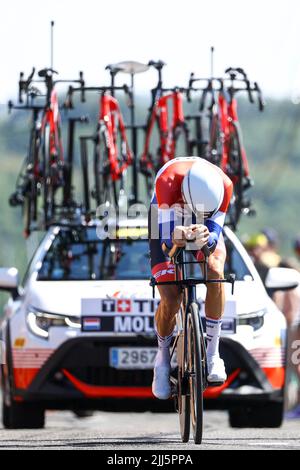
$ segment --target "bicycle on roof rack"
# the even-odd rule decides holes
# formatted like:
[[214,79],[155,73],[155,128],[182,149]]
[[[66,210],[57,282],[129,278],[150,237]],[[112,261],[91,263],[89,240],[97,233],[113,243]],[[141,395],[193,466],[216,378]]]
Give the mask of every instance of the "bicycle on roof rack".
[[[194,444],[201,444],[203,432],[203,393],[208,386],[207,375],[206,347],[204,334],[196,292],[196,286],[200,284],[231,282],[233,292],[235,279],[235,275],[231,274],[225,279],[208,279],[207,271],[209,252],[206,246],[201,249],[204,255],[203,268],[203,279],[188,276],[187,267],[200,262],[187,260],[186,250],[173,247],[169,254],[175,264],[175,281],[158,282],[152,277],[150,283],[153,289],[153,298],[155,286],[162,285],[175,285],[180,286],[183,292],[183,298],[180,310],[176,316],[176,335],[171,350],[171,359],[176,351],[177,359],[177,368],[171,375],[171,382],[173,386],[173,395],[177,412],[179,416],[180,430],[182,442],[188,442],[190,434],[190,423],[192,425]],[[215,382],[212,386],[218,386]]]
[[140,130],[144,131],[146,126],[136,123],[135,91],[135,79],[136,75],[143,73],[149,70],[150,66],[148,62],[148,64],[130,60],[132,61],[124,61],[107,65],[105,69],[109,71],[111,79],[111,85],[114,86],[117,74],[121,73],[130,76],[130,99],[128,104],[130,112],[130,116],[129,125],[125,126],[131,135],[131,147],[133,155],[131,185],[129,197],[130,201],[135,203],[139,201],[139,185],[138,162],[137,157],[139,153],[138,150],[138,142],[139,144],[138,135]]
[[[212,77],[208,79],[196,78],[194,74],[190,75],[187,97],[191,101],[191,91],[201,91],[202,95],[200,99],[199,110],[201,116],[208,109],[209,125],[209,133],[207,141],[203,140],[203,133],[201,127],[196,136],[195,144],[201,147],[201,156],[217,165],[230,177],[234,184],[234,189],[232,201],[229,212],[229,223],[235,230],[242,213],[253,214],[250,201],[245,197],[245,193],[253,184],[250,176],[248,160],[245,148],[243,144],[242,134],[238,116],[236,95],[242,92],[246,93],[250,103],[254,103],[253,95],[257,94],[259,110],[263,112],[264,104],[261,90],[257,82],[251,83],[243,69],[229,67],[225,72],[228,76],[221,78]],[[206,86],[195,88],[193,83],[206,81]],[[210,96],[210,104],[206,103]],[[199,116],[194,118],[199,120]],[[188,118],[193,119],[193,116]]]
[[[165,64],[163,61],[150,61],[148,65],[156,69],[158,73],[158,81],[156,87],[151,90],[152,99],[145,128],[146,133],[143,151],[140,160],[140,172],[145,176],[148,195],[151,194],[154,179],[157,172],[163,165],[176,156],[180,142],[183,147],[183,154],[190,155],[189,134],[189,130],[184,118],[183,103],[183,98],[182,93],[187,89],[180,87],[164,88],[162,85],[162,70]],[[155,156],[151,147],[154,140],[154,136],[155,124],[158,132],[158,145]]]
[[[17,180],[16,189],[10,198],[11,206],[22,205],[24,220],[24,234],[27,238],[33,229],[43,226],[48,227],[54,216],[57,205],[55,200],[58,188],[65,188],[64,174],[66,167],[64,161],[61,127],[61,120],[57,93],[55,87],[56,83],[77,83],[84,84],[82,71],[78,80],[54,80],[53,76],[58,72],[50,68],[41,69],[38,73],[39,79],[34,79],[35,67],[28,78],[24,80],[24,73],[20,72],[19,87],[19,104],[15,105],[11,100],[8,104],[9,112],[13,109],[20,110],[32,111],[32,117],[28,152],[23,162],[20,174]],[[46,93],[44,94],[35,86],[36,82],[45,84]],[[40,207],[42,207],[43,215],[43,221],[38,220]],[[46,100],[43,104],[35,101],[42,98]],[[43,203],[38,203],[41,198]],[[24,95],[26,100],[24,105]]]
[[[127,168],[133,163],[133,156],[127,138],[125,124],[118,101],[113,95],[115,91],[124,91],[130,100],[130,90],[128,86],[112,86],[92,87],[83,86],[76,88],[70,86],[68,92],[65,102],[66,109],[73,109],[73,95],[76,91],[81,93],[81,101],[85,102],[85,92],[92,91],[100,92],[99,113],[95,136],[82,136],[80,141],[83,176],[84,196],[84,203],[86,216],[88,217],[92,215],[90,200],[90,196],[94,197],[97,207],[102,204],[108,204],[117,207],[120,195],[124,192],[124,187],[125,175]],[[88,151],[87,147],[88,141],[93,141],[94,145],[93,168],[94,184],[94,188],[90,191],[88,172]]]

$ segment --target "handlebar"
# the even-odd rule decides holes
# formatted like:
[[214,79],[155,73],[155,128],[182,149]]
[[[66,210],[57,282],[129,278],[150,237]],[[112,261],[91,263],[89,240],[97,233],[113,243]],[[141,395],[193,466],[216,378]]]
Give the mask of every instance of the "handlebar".
[[188,278],[178,279],[178,267],[182,267],[185,265],[199,263],[198,261],[185,261],[181,256],[183,252],[183,248],[176,248],[175,252],[172,257],[174,263],[176,267],[176,279],[173,281],[157,282],[155,278],[151,277],[150,281],[150,285],[153,290],[153,299],[155,296],[155,287],[161,285],[176,285],[180,287],[184,287],[195,286],[200,284],[223,283],[230,283],[232,295],[234,294],[234,286],[236,277],[235,274],[229,274],[227,278],[223,279],[208,279],[208,274],[207,270],[208,264],[209,250],[207,246],[206,246],[201,249],[205,257],[203,262],[204,266],[204,279]]
[[[238,68],[230,67],[225,70],[225,74],[228,74],[232,83],[232,86],[234,81],[241,81],[245,82],[248,95],[249,102],[253,104],[254,102],[253,96],[252,93],[251,85],[247,75],[243,68],[237,67]],[[241,76],[243,78],[238,78]],[[233,88],[233,92],[234,94],[234,90]]]
[[175,92],[183,93],[186,92],[187,94],[188,90],[188,89],[184,87],[174,86],[176,87],[166,88],[160,88],[160,90],[162,93]]
[[18,99],[19,103],[23,103],[23,92],[27,93],[32,82],[35,71],[35,67],[33,67],[32,71],[27,78],[27,79],[24,80],[24,72],[20,72],[19,81],[19,90]]
[[[165,254],[170,258],[173,259],[177,257],[179,253],[184,249],[180,247],[178,247],[175,243],[169,251],[165,243],[162,244],[162,249]],[[200,251],[202,251],[203,255],[204,255],[205,259],[209,258],[210,254],[211,254],[209,249],[206,245],[202,247]],[[189,239],[185,242],[189,243]]]
[[187,101],[190,102],[191,102],[191,97],[190,92],[193,91],[203,91],[207,88],[208,84],[206,87],[199,87],[197,90],[193,88],[193,84],[196,82],[201,81],[210,82],[211,79],[207,78],[195,78],[195,75],[193,71],[190,75],[188,85],[186,96],[187,96]]
[[23,106],[14,105],[14,104],[10,99],[8,102],[8,111],[10,115],[12,109],[22,110],[26,110],[26,111],[30,110],[35,111],[42,111],[44,108],[44,106],[40,105],[21,105]]
[[[195,78],[194,72],[190,74],[187,95],[187,100],[191,103],[191,91],[203,91],[200,101],[199,110],[202,111],[204,110],[206,98],[208,93],[219,92],[223,92],[225,87],[231,98],[232,99],[237,92],[247,92],[249,101],[252,105],[254,102],[253,93],[257,93],[259,110],[263,111],[265,105],[261,90],[257,82],[251,83],[246,74],[242,68],[234,68],[230,67],[224,71],[231,76],[227,77],[219,78],[218,77],[206,78]],[[205,81],[209,83],[204,87],[193,87],[194,82]],[[245,87],[236,86],[237,83],[245,84]],[[214,82],[218,82],[219,86],[216,86]],[[230,81],[229,85],[225,84]]]
[[225,74],[228,74],[233,77],[234,80],[236,77],[236,75],[242,75],[245,80],[248,80],[247,75],[243,68],[238,68],[240,67],[234,68],[235,67],[230,67],[225,70]]
[[34,95],[38,95],[43,96],[37,88],[31,86],[32,83],[45,83],[47,90],[46,96],[49,98],[52,88],[58,83],[79,83],[82,88],[85,84],[82,71],[79,72],[79,79],[75,79],[67,80],[65,79],[53,80],[53,75],[59,73],[51,68],[45,68],[38,71],[38,75],[41,79],[36,80],[33,79],[35,72],[35,67],[30,74],[27,79],[24,79],[24,73],[20,71],[19,86],[19,90],[18,99],[19,103],[23,103],[23,92],[28,96],[29,94]]
[[262,92],[257,82],[255,82],[254,85],[255,91],[257,92],[258,96],[259,109],[261,113],[264,109],[265,107],[265,102],[263,97]]
[[107,92],[108,91],[124,91],[131,99],[132,95],[132,92],[129,86],[125,84],[122,86],[114,86],[92,87],[84,87],[86,86],[75,88],[71,86],[70,86],[64,103],[64,107],[67,109],[73,109],[73,105],[72,96],[74,92],[81,92],[81,101],[85,103],[85,92],[88,91],[97,91],[103,93]]

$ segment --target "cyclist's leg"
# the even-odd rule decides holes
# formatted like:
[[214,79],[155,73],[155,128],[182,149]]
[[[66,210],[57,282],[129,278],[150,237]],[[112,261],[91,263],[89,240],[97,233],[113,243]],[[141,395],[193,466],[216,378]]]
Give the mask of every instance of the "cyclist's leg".
[[[210,318],[214,320],[219,320],[222,316],[224,312],[225,298],[225,289],[223,283],[212,283],[207,285],[207,292],[205,304],[205,309],[206,317]],[[215,251],[208,257],[208,279],[224,279],[224,269],[226,258],[226,249],[224,240],[221,234]],[[197,261],[203,261],[203,254],[201,251],[197,253]]]
[[[170,376],[170,345],[172,340],[175,321],[175,316],[180,307],[181,295],[178,286],[158,286],[161,299],[160,303],[155,315],[155,328],[158,344],[158,351],[155,362],[154,369],[154,374],[152,386],[153,394],[160,399],[168,399],[171,393]],[[165,256],[161,248],[161,243],[159,237],[155,238],[151,230],[150,218],[149,221],[150,253],[152,275],[157,282],[172,281],[175,277],[175,270],[174,266]]]
[[[158,288],[161,300],[155,315],[155,322],[157,331],[160,336],[166,337],[172,334],[175,326],[175,316],[180,307],[181,301],[181,292],[178,286],[167,285],[158,286]],[[171,261],[166,258],[162,250],[160,240],[150,240],[150,252],[152,276],[156,279],[157,282],[164,282],[173,281],[175,278],[175,268]]]
[[[213,283],[207,285],[207,292],[205,305],[206,323],[207,351],[208,379],[211,382],[222,382],[227,379],[223,360],[219,357],[219,340],[221,329],[222,320],[221,319],[224,312],[225,300],[225,289],[223,283]],[[226,249],[223,236],[221,235],[215,251],[210,255],[208,262],[208,279],[224,279],[224,268],[226,257]],[[198,259],[200,259],[200,253]]]
[[[154,195],[151,203],[151,207],[149,213],[148,222],[149,242],[151,266],[152,275],[157,282],[166,282],[175,280],[175,269],[174,265],[165,255],[162,250],[161,243],[159,236],[158,221],[158,217],[156,205],[156,199]],[[164,286],[158,286],[161,299],[160,303],[155,315],[155,321],[158,334],[162,336],[167,336],[172,333],[175,325],[175,316],[180,307],[181,297],[179,286],[166,285]]]

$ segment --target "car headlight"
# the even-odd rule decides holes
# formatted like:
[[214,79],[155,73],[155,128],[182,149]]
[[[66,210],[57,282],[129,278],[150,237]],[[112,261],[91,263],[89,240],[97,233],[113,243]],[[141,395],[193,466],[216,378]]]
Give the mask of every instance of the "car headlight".
[[30,329],[33,333],[40,337],[45,338],[49,338],[49,329],[52,327],[64,327],[81,328],[80,319],[68,316],[61,315],[49,313],[38,311],[31,309],[27,314],[27,322]]
[[253,330],[256,331],[261,328],[264,324],[264,316],[266,312],[266,308],[258,311],[239,315],[238,321],[238,325],[248,325],[252,326]]

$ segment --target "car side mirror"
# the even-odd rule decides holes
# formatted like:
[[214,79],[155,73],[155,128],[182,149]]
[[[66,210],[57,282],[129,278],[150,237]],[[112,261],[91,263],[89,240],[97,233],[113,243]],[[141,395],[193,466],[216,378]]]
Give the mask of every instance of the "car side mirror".
[[270,268],[266,277],[265,284],[267,290],[271,293],[278,291],[287,291],[295,288],[299,285],[300,281],[300,274],[296,269],[287,268],[273,267],[275,268]]
[[13,267],[9,268],[0,268],[0,290],[7,291],[12,293],[13,297],[16,297],[18,293],[19,278],[19,274],[17,269]]

